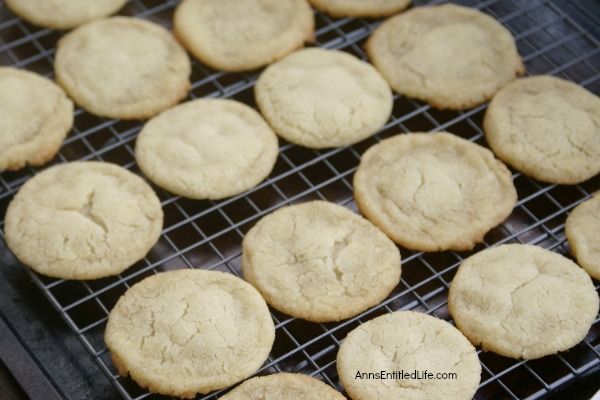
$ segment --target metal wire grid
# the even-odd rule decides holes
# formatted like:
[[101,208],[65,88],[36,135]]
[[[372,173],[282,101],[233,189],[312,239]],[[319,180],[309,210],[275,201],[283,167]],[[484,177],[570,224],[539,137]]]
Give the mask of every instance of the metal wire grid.
[[[319,199],[335,202],[358,211],[353,199],[351,179],[362,153],[370,146],[386,137],[402,132],[446,130],[485,146],[481,128],[485,105],[463,112],[434,110],[425,104],[396,95],[393,116],[385,128],[373,137],[353,146],[321,151],[306,149],[280,141],[280,156],[273,172],[267,180],[247,193],[218,202],[186,200],[155,187],[165,212],[165,225],[159,242],[145,258],[119,276],[98,280],[81,282],[50,279],[29,271],[32,278],[72,329],[103,372],[126,399],[163,398],[146,392],[131,380],[117,375],[102,338],[108,313],[125,290],[145,277],[162,271],[181,268],[197,268],[226,271],[241,277],[241,240],[249,228],[262,216],[284,205]],[[486,235],[485,242],[470,252],[421,253],[402,249],[403,269],[401,283],[382,304],[356,317],[339,323],[321,324],[309,323],[272,311],[277,333],[273,351],[259,374],[287,371],[307,373],[341,390],[335,366],[335,359],[340,343],[347,333],[366,320],[397,310],[416,310],[448,320],[447,297],[448,288],[457,267],[468,256],[486,247],[511,242],[537,244],[568,256],[570,250],[564,234],[564,221],[569,211],[600,188],[600,176],[576,186],[544,185],[515,171],[513,175],[519,196],[518,204],[507,221]],[[496,18],[512,31],[529,74],[552,74],[577,82],[596,94],[600,93],[600,44],[575,23],[549,0],[466,0],[455,2],[480,9]],[[596,320],[586,339],[570,351],[532,361],[513,360],[490,353],[479,352],[483,370],[481,385],[474,398],[481,399],[542,397],[600,366],[600,319]],[[91,159],[114,162],[140,174],[134,161],[133,147],[142,123],[97,118],[77,108],[73,131],[63,145],[55,163]],[[35,28],[16,19],[0,1],[0,65],[14,65],[52,77],[55,45],[61,34],[51,30]],[[255,106],[252,90],[259,71],[239,74],[230,74],[209,70],[194,60],[191,97],[228,97]],[[366,60],[362,45],[379,22],[359,19],[332,19],[316,11],[317,46],[342,49]],[[173,10],[179,1],[132,0],[119,14],[150,19],[170,28]],[[38,169],[26,168],[17,172],[5,172],[0,175],[0,215],[4,216],[8,203],[25,180],[34,175]],[[198,399],[217,399],[221,391]],[[440,2],[415,1],[415,6]]]

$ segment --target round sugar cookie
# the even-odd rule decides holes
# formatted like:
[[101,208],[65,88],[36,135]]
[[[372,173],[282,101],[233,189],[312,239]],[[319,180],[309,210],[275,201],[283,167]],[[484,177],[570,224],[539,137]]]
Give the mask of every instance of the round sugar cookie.
[[176,8],[174,16],[174,33],[183,45],[200,61],[213,69],[234,72],[256,69],[272,62],[303,46],[305,42],[314,41],[314,15],[307,0],[185,0]]
[[23,185],[9,205],[5,219],[5,237],[7,245],[19,260],[41,274],[62,279],[95,279],[118,274],[144,257],[157,241],[162,230],[163,214],[159,199],[148,184],[138,176],[123,168],[114,164],[89,161],[63,164],[49,168],[34,176]]
[[256,377],[246,381],[230,392],[220,398],[222,400],[345,400],[344,396],[323,382],[306,375],[294,373],[279,373],[273,375]]
[[577,84],[551,76],[533,76],[516,80],[499,91],[490,103],[485,115],[484,124],[485,135],[490,147],[498,157],[516,169],[541,181],[560,184],[574,184],[582,182],[600,173],[600,98]]
[[256,372],[266,360],[274,342],[275,330],[267,305],[256,290],[250,285],[233,275],[222,272],[186,269],[160,273],[144,279],[127,290],[110,312],[105,333],[105,340],[114,365],[122,376],[128,375],[141,386],[155,393],[192,399],[198,392],[203,394],[235,384]]
[[597,193],[591,198],[583,202],[573,209],[566,220],[565,231],[568,240],[572,250],[572,254],[576,257],[577,261],[590,276],[600,281],[600,193]]
[[138,137],[135,150],[136,160],[142,172],[158,185],[167,190],[182,196],[195,199],[220,199],[241,193],[254,187],[269,175],[276,161],[278,153],[278,138],[258,112],[246,105],[237,101],[222,99],[198,99],[180,105],[164,112],[147,122]]
[[488,100],[503,86],[525,71],[511,33],[493,18],[477,10],[451,4],[417,7],[386,20],[376,29],[365,45],[370,59],[396,92],[425,101],[438,109],[462,109],[474,107]]
[[410,4],[412,0],[372,0],[368,1],[362,0],[309,0],[314,7],[336,18],[347,17],[356,17],[377,18],[391,15],[406,9]]
[[598,295],[590,278],[580,267],[560,254],[532,245],[510,244],[484,250],[466,259],[459,268],[450,287],[448,304],[450,312],[457,326],[474,345],[481,345],[483,350],[514,358],[535,359],[569,349],[584,339],[598,313],[599,305]]
[[401,271],[399,251],[392,241],[365,219],[340,205],[321,201],[314,201],[279,209],[260,220],[245,236],[242,245],[242,267],[244,278],[258,289],[267,302],[276,309],[289,315],[314,322],[324,322],[337,321],[351,317],[383,301],[399,283]]
[[391,89],[374,67],[345,52],[318,48],[307,48],[293,53],[268,67],[260,76],[255,86],[255,97],[260,110],[275,131],[286,140],[306,147],[317,148],[338,147],[355,143],[370,136],[383,127],[391,115],[393,103]]
[[7,170],[17,170],[28,164],[35,166],[42,165],[54,157],[71,128],[73,123],[73,104],[60,87],[50,80],[34,73],[10,67],[0,67],[0,171]]
[[6,4],[13,12],[26,21],[38,26],[62,30],[71,29],[89,21],[114,14],[124,6],[127,0],[46,0],[42,1],[36,0],[5,0]]
[[517,201],[517,195],[510,171],[488,149],[449,133],[442,132],[402,134],[384,140],[373,146],[365,152],[354,176],[354,194],[356,202],[364,215],[397,243],[412,250],[431,251],[441,251],[450,249],[462,251],[472,249],[476,243],[481,242],[488,231],[502,222],[510,215]]
[[[391,400],[472,399],[480,382],[481,366],[475,349],[459,331],[446,321],[417,312],[403,311],[384,315],[371,320],[351,331],[341,344],[337,357],[337,369],[341,382],[352,400]],[[380,374],[379,378],[374,374]]]
[[190,85],[191,64],[187,53],[177,42],[170,32],[158,24],[143,20],[126,17],[113,17],[98,20],[85,24],[62,37],[58,42],[55,63],[56,80],[62,86],[78,105],[95,115],[112,118],[129,119],[143,119],[148,118],[174,105],[187,96]]

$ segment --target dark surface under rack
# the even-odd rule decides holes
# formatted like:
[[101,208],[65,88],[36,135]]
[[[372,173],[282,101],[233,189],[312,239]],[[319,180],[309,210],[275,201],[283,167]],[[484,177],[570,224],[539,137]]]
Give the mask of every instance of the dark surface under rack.
[[[160,240],[147,257],[119,276],[88,282],[65,281],[41,277],[18,263],[8,250],[0,232],[0,372],[13,381],[17,395],[33,398],[110,399],[164,398],[146,393],[129,379],[117,376],[102,338],[109,311],[128,287],[148,276],[161,271],[183,268],[198,268],[224,271],[241,276],[241,238],[260,217],[280,207],[318,198],[342,204],[355,211],[351,180],[362,153],[377,141],[400,132],[446,130],[485,146],[481,125],[486,105],[462,112],[435,110],[424,104],[396,94],[392,119],[380,133],[354,146],[316,152],[280,141],[280,155],[274,171],[265,182],[245,194],[216,202],[186,200],[156,188],[165,212],[165,225]],[[335,363],[336,352],[347,333],[366,320],[397,310],[416,310],[448,320],[447,297],[449,284],[460,262],[478,250],[503,243],[532,243],[568,256],[570,249],[564,234],[564,220],[574,207],[600,189],[600,175],[575,187],[543,184],[514,171],[519,202],[508,220],[485,236],[485,242],[471,252],[420,253],[402,249],[403,265],[402,282],[382,304],[350,320],[327,324],[308,323],[273,311],[277,337],[273,350],[260,374],[288,371],[310,374],[341,390]],[[513,33],[529,75],[552,74],[578,83],[598,95],[600,91],[600,2],[593,0],[574,2],[555,0],[463,0],[455,3],[475,7],[496,18]],[[480,352],[483,371],[476,399],[508,399],[556,397],[588,398],[600,385],[600,322],[597,318],[585,340],[566,353],[526,362]],[[132,151],[142,123],[97,118],[77,108],[74,127],[53,164],[77,160],[100,160],[117,163],[139,174]],[[53,30],[36,28],[15,17],[0,0],[0,65],[12,65],[52,77],[56,41],[63,35]],[[223,97],[240,100],[254,107],[253,86],[260,71],[236,74],[211,71],[194,60],[190,98]],[[316,12],[318,46],[345,50],[366,60],[362,45],[380,20],[333,19]],[[173,10],[179,1],[131,0],[119,14],[145,18],[171,28]],[[40,169],[26,168],[20,171],[0,173],[0,229],[3,233],[5,209],[21,185]],[[218,392],[199,399],[218,399]],[[437,2],[415,0],[415,6]]]

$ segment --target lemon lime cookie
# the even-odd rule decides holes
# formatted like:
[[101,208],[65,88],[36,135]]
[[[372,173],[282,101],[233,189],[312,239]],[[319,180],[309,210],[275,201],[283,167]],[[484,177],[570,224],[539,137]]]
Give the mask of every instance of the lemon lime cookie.
[[448,322],[420,313],[409,311],[403,311],[384,315],[366,322],[350,332],[341,344],[337,357],[337,368],[340,380],[352,400],[396,400],[400,399],[415,400],[448,399],[461,400],[471,400],[480,383],[481,367],[476,350],[462,334]]
[[211,68],[233,72],[255,69],[268,64],[303,46],[305,42],[314,41],[314,16],[310,6],[306,0],[184,0],[177,8],[174,15],[174,33],[183,45],[200,61]]
[[490,147],[498,157],[516,169],[541,181],[560,184],[574,184],[582,182],[600,173],[600,98],[577,84],[551,76],[531,76],[511,83],[498,92],[489,105],[484,120],[485,135]]
[[511,33],[493,18],[477,10],[450,4],[414,8],[384,21],[374,32],[365,45],[370,59],[396,92],[425,101],[438,109],[463,109],[476,106],[491,98],[500,88],[525,71]]
[[598,313],[599,299],[591,279],[578,265],[561,255],[545,249],[531,245],[510,244],[484,250],[466,259],[459,268],[451,284],[448,304],[450,312],[457,326],[474,345],[481,345],[483,350],[514,358],[535,359],[569,349],[584,339]]
[[138,176],[117,165],[90,161],[64,164],[47,169],[31,178],[23,185],[9,205],[5,220],[5,237],[7,245],[19,260],[41,274],[62,279],[95,279],[118,274],[145,256],[158,239],[162,229],[163,213],[159,200],[148,184]]
[[219,199],[235,195],[254,187],[269,175],[276,161],[278,153],[278,138],[258,112],[246,105],[237,101],[222,99],[200,99],[185,103],[164,112],[147,122],[138,137],[135,150],[136,160],[142,172],[158,185],[167,190],[185,197],[197,199]]
[[318,48],[309,48],[294,52],[283,59],[269,66],[260,76],[255,87],[255,95],[260,111],[278,134],[289,141],[306,147],[315,148],[337,147],[352,144],[364,139],[381,129],[390,117],[393,103],[391,88],[373,66],[345,52]]
[[356,202],[364,215],[397,243],[409,249],[425,251],[460,250],[471,250],[476,243],[481,242],[488,231],[502,222],[510,215],[518,198],[510,171],[488,149],[449,133],[442,132],[402,134],[384,140],[373,146],[365,152],[354,176],[354,194]]
[[0,171],[20,169],[27,164],[38,166],[45,163],[54,157],[71,128],[73,123],[73,104],[66,94],[60,87],[50,80],[34,73],[9,67],[0,67]]
[[13,12],[26,21],[38,26],[51,28],[61,30],[71,29],[77,26],[92,20],[111,15],[115,13],[124,6],[127,0],[46,0],[42,1],[36,0],[5,0],[6,4]]
[[392,241],[362,217],[339,205],[321,201],[314,201],[280,209],[262,219],[248,232],[243,241],[242,264],[244,279],[254,285],[272,307],[289,315],[315,322],[338,321],[358,314],[384,300],[399,282],[401,271],[399,251]]
[[95,115],[112,118],[131,119],[143,119],[148,118],[174,105],[187,96],[190,85],[191,64],[187,53],[177,42],[170,32],[158,24],[143,20],[126,17],[113,17],[98,20],[85,24],[62,37],[58,43],[55,61],[56,80],[62,86],[78,105]]
[[573,253],[578,262],[589,275],[600,281],[600,192],[589,199],[578,205],[569,215],[566,221],[565,232]]
[[246,381],[230,392],[219,398],[222,400],[345,400],[344,396],[326,384],[316,379],[306,375],[293,373],[280,373],[272,375],[256,377]]
[[377,18],[391,15],[403,10],[410,5],[411,0],[372,0],[368,1],[360,0],[309,0],[314,7],[336,18],[345,17],[358,17]]
[[192,270],[188,269],[159,273],[145,279],[128,289],[110,312],[105,333],[105,340],[114,365],[122,376],[129,376],[141,386],[155,393],[192,399],[197,393],[206,393],[232,385],[246,378],[257,371],[266,360],[274,342],[275,330],[267,305],[256,290],[244,281],[230,274],[216,271]]

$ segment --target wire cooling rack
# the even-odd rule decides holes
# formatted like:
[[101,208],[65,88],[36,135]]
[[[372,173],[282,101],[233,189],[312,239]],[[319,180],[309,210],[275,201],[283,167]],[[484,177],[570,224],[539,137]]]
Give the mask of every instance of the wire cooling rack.
[[[485,146],[481,125],[486,105],[462,112],[436,110],[423,103],[396,94],[392,118],[380,133],[354,146],[320,151],[311,150],[280,141],[280,154],[274,170],[267,180],[244,194],[216,202],[189,200],[175,196],[155,187],[165,212],[165,224],[160,240],[145,258],[119,276],[83,282],[50,279],[29,271],[32,278],[81,341],[81,352],[87,351],[98,364],[98,374],[105,374],[125,399],[164,398],[146,392],[129,379],[118,376],[111,362],[103,338],[108,313],[126,289],[146,277],[161,271],[183,268],[196,268],[225,271],[241,277],[241,241],[244,235],[262,216],[282,206],[318,199],[339,203],[355,211],[351,180],[363,152],[378,141],[401,132],[446,130]],[[403,269],[401,283],[383,303],[354,318],[338,323],[319,324],[306,322],[272,311],[276,327],[276,341],[269,358],[258,374],[286,371],[308,373],[342,391],[335,364],[337,351],[346,334],[360,324],[379,315],[399,310],[416,310],[450,321],[446,299],[449,285],[457,268],[466,257],[484,248],[504,243],[532,243],[568,256],[570,250],[564,234],[564,223],[569,211],[600,189],[600,176],[576,186],[545,185],[514,171],[513,175],[519,196],[518,204],[507,221],[487,234],[484,242],[471,252],[420,253],[402,249]],[[495,17],[513,33],[529,74],[552,74],[578,83],[596,94],[600,93],[600,43],[567,15],[551,0],[464,0],[456,3],[477,8]],[[512,399],[544,397],[600,368],[600,323],[597,319],[584,341],[567,352],[533,361],[513,360],[490,353],[479,352],[483,371],[476,399]],[[53,163],[81,160],[100,160],[116,163],[140,174],[134,160],[134,143],[143,123],[97,118],[77,108],[73,130]],[[37,72],[53,79],[55,44],[62,34],[53,30],[36,28],[19,20],[0,1],[0,65],[11,65]],[[194,61],[190,98],[209,97],[232,98],[254,106],[253,85],[260,71],[234,74],[213,71]],[[316,11],[317,46],[341,49],[366,60],[363,43],[380,21],[357,19],[333,19]],[[179,1],[133,0],[119,14],[148,19],[171,28],[173,10]],[[23,183],[40,169],[26,168],[17,172],[0,173],[0,229],[9,202]],[[227,390],[197,398],[216,399]],[[415,5],[432,4],[427,1],[415,1]]]

